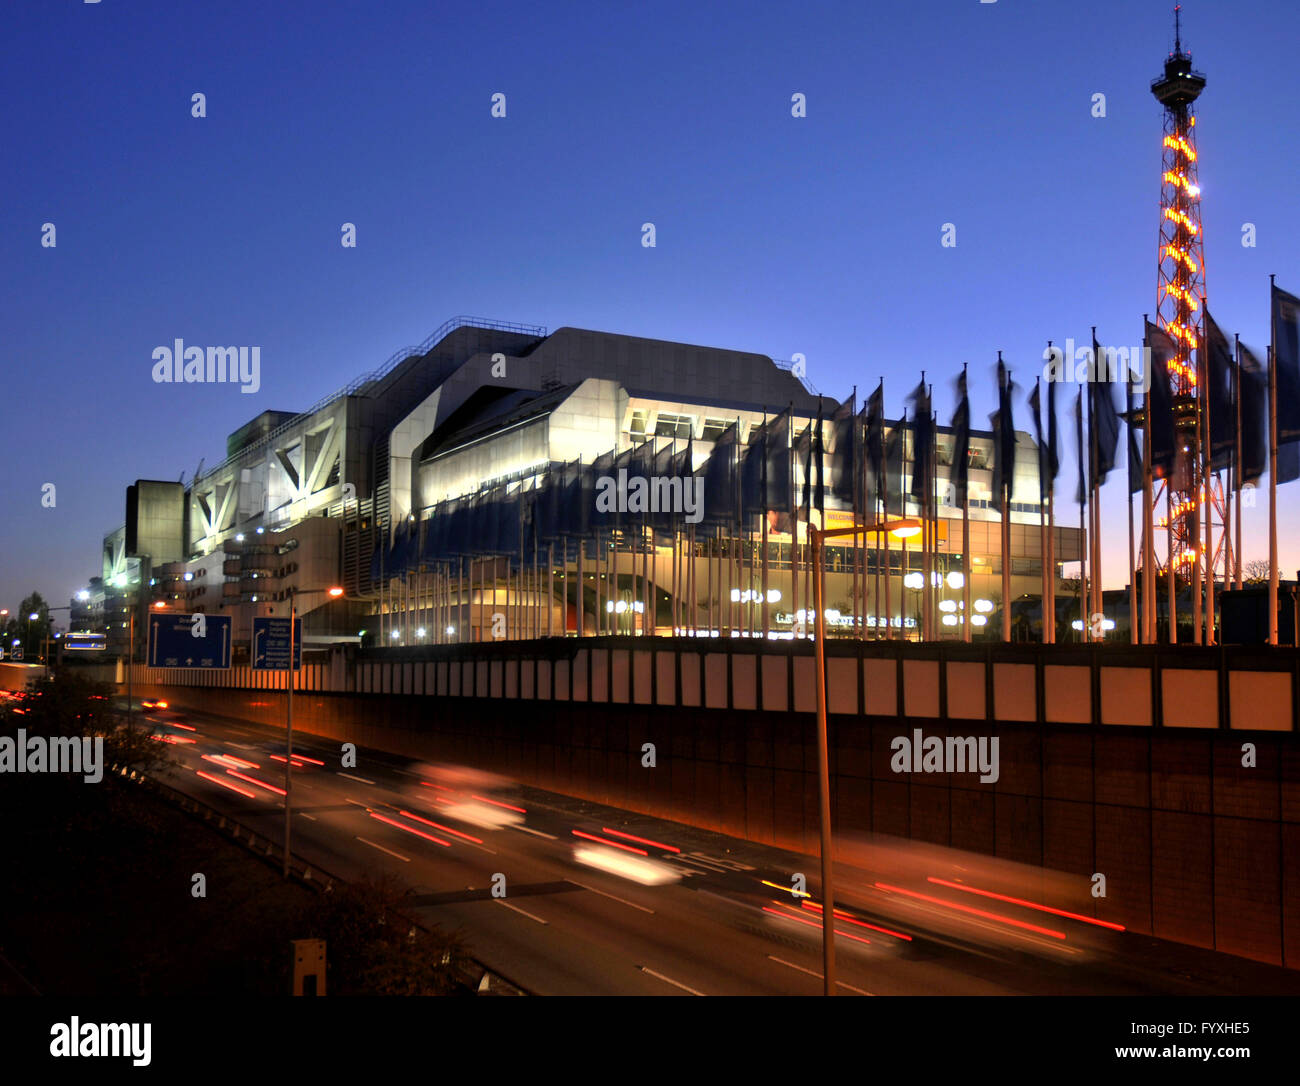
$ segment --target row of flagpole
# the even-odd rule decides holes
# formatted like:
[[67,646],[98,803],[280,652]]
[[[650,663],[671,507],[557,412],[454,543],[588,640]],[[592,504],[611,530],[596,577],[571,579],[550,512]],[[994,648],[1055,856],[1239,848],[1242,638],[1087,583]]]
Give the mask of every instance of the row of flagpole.
[[[906,586],[895,626],[892,571],[913,572],[906,537],[895,568],[890,532],[877,527],[916,509],[921,579],[916,621],[922,640],[937,637],[939,540],[938,443],[931,389],[923,374],[899,422],[885,424],[883,379],[858,413],[855,391],[825,419],[823,406],[796,437],[791,408],[751,426],[751,441],[742,449],[740,418],[725,428],[698,469],[691,437],[680,452],[676,437],[549,468],[533,484],[438,504],[424,523],[406,522],[376,554],[371,577],[381,585],[381,637],[395,629],[405,645],[419,629],[433,642],[464,640],[474,627],[486,638],[501,614],[505,637],[622,632],[771,636],[772,531],[788,538],[789,611],[807,616],[813,588],[799,523],[826,525],[826,490],[863,530],[854,536],[848,571],[852,632],[857,637],[907,635]],[[1131,643],[1156,643],[1159,633],[1155,533],[1167,532],[1164,641],[1178,642],[1178,579],[1170,573],[1190,563],[1190,616],[1194,643],[1218,641],[1217,567],[1222,556],[1224,586],[1242,584],[1242,500],[1266,470],[1269,477],[1269,642],[1278,642],[1277,486],[1300,476],[1300,300],[1271,286],[1271,343],[1264,366],[1237,338],[1231,348],[1207,311],[1197,361],[1192,428],[1180,442],[1170,365],[1179,347],[1165,331],[1144,321],[1149,386],[1139,407],[1128,379],[1123,411],[1116,408],[1094,328],[1091,367],[1075,401],[1080,546],[1076,628],[1082,641],[1104,635],[1101,490],[1115,464],[1120,418],[1128,423],[1128,611]],[[1055,395],[1062,376],[1048,368],[1045,408],[1037,379],[1029,398],[1038,443],[1041,638],[1057,641],[1055,481],[1061,468]],[[1001,639],[1013,637],[1011,520],[1015,482],[1014,382],[998,352],[991,500],[1000,524]],[[631,468],[633,477],[702,481],[703,516],[688,525],[680,508],[666,516],[594,511],[593,481]],[[961,512],[962,638],[971,639],[970,412],[964,366],[950,431],[953,436],[948,504]],[[1226,502],[1216,545],[1212,495],[1226,466],[1232,498]],[[1185,514],[1190,521],[1189,554],[1177,552],[1174,523]],[[911,485],[905,491],[906,435],[912,436]],[[666,588],[658,583],[662,539],[667,539]],[[1191,509],[1174,508],[1175,490],[1193,494]],[[1157,524],[1156,482],[1164,489],[1164,525]],[[492,503],[514,505],[514,525]],[[1141,524],[1134,522],[1133,498],[1141,492]],[[666,596],[667,620],[659,621],[661,595]]]

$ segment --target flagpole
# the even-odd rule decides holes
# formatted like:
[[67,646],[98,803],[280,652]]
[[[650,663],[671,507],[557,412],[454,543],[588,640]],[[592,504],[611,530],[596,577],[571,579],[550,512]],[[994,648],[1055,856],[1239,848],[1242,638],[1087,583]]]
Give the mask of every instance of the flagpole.
[[[1041,640],[1043,644],[1049,644],[1048,582],[1049,578],[1046,509],[1046,478],[1048,474],[1048,466],[1042,442],[1041,407],[1041,378],[1036,375],[1035,382],[1034,400],[1035,410],[1034,419],[1039,443],[1037,449],[1040,491],[1040,596]],[[1052,342],[1048,340],[1048,352],[1050,357]]]
[[[871,532],[869,544],[864,538],[864,546],[871,546],[874,557],[872,600],[874,611],[873,640],[881,640],[882,599],[881,532]],[[880,475],[878,471],[874,478],[866,480],[863,490],[870,495],[870,500],[864,503],[863,515],[872,525],[881,522],[881,498]],[[873,463],[883,463],[883,395],[882,391],[880,435],[882,442],[879,452],[868,456],[867,442],[871,440],[871,435],[865,431],[870,429],[870,409],[868,409],[868,426],[864,429],[862,458],[864,473],[871,471]],[[886,534],[885,539],[887,556],[888,539]],[[884,575],[888,576],[887,562]],[[886,610],[888,603],[887,597],[884,601]],[[886,580],[886,596],[889,588]]]
[[858,589],[859,567],[861,558],[860,537],[856,527],[860,522],[859,493],[859,461],[866,459],[857,455],[858,423],[855,385],[849,422],[850,444],[853,450],[853,458],[850,468],[851,506],[854,529],[852,536],[853,548],[851,590],[851,607],[854,612],[854,635],[858,636]]
[[[1130,483],[1126,483],[1126,504],[1127,508],[1130,616],[1130,645],[1139,644],[1136,567],[1134,533],[1133,491]],[[1126,467],[1130,469],[1127,474],[1131,474],[1131,466],[1127,462],[1132,453],[1134,445],[1131,434],[1134,415],[1131,373],[1125,372],[1126,405],[1126,421],[1129,431],[1126,435]]]
[[[862,420],[857,408],[855,385],[854,394],[854,405],[855,411],[852,424],[854,428],[854,469],[855,473],[854,524],[864,522],[867,515],[869,484],[868,476],[869,468],[866,452],[867,420]],[[866,640],[866,623],[868,588],[868,548],[869,534],[864,530],[853,534],[855,571],[861,570],[860,597],[854,599],[853,607],[856,637],[860,640]]]
[[767,505],[768,473],[768,446],[772,436],[767,429],[767,421],[765,412],[762,470],[762,480],[760,510],[761,523],[760,527],[761,551],[760,583],[761,599],[759,605],[762,635],[764,641],[768,639],[769,627],[769,610],[767,603],[769,568],[768,543],[769,537],[769,529]]
[[[885,636],[888,641],[893,639],[891,586],[892,558],[891,535],[887,530],[878,535],[883,536],[885,547],[883,608],[884,612]],[[883,377],[882,380],[880,439],[880,456],[879,463],[882,469],[877,481],[877,489],[881,491],[880,497],[884,522],[888,522],[891,514],[889,506],[889,464],[885,457]],[[883,489],[879,484],[883,478]]]
[[[790,493],[789,502],[791,510],[790,581],[791,591],[789,607],[792,618],[792,637],[794,629],[794,618],[799,608],[799,563],[798,559],[799,539],[799,516],[802,506],[796,501],[797,495],[796,472],[798,456],[794,436],[794,418],[792,413],[791,420],[790,468]],[[811,421],[809,419],[807,432],[809,451],[804,483],[805,491],[811,492],[811,463],[813,455]],[[809,520],[811,516],[811,501],[809,507]]]
[[[1001,507],[1001,538],[1002,638],[1004,642],[1011,642],[1011,607],[1010,540],[1009,501],[1011,476],[1014,472],[1014,457],[1010,464],[1004,463],[1002,472],[1000,501]],[[998,440],[1004,444],[1008,441],[1007,430],[1010,420],[1009,411],[1000,419]],[[1011,390],[1011,371],[1006,368],[1004,379],[1006,383],[1006,402],[1010,404]],[[1014,449],[1015,436],[1013,430],[1009,439]],[[999,364],[1002,360],[1000,350],[998,356]]]
[[[920,409],[924,404],[926,386],[925,371],[921,369],[920,380],[920,397],[914,407],[913,444],[913,490],[918,490],[916,484],[918,476],[920,481],[919,493],[920,497],[917,506],[921,523],[920,546],[921,569],[923,581],[919,597],[920,610],[919,637],[923,643],[931,639],[928,606],[928,595],[930,586],[931,550],[930,528],[928,519],[927,482],[927,465],[928,447],[922,449],[916,439],[921,436],[920,423]],[[928,409],[926,415],[926,426],[930,422]],[[906,513],[906,493],[904,499],[904,513]]]
[[[1091,575],[1090,581],[1089,614],[1083,618],[1089,641],[1093,640],[1092,617],[1101,612],[1104,616],[1099,531],[1100,457],[1098,443],[1095,397],[1100,395],[1097,371],[1101,360],[1097,349],[1096,328],[1092,326],[1092,340],[1094,348],[1093,380],[1089,386],[1088,412],[1089,454],[1090,477],[1088,490],[1089,552]],[[1096,640],[1104,639],[1104,629]]]
[[[937,491],[938,446],[937,442],[938,426],[937,412],[932,412],[931,431],[933,437],[927,493],[933,524],[932,551],[932,569],[937,576],[939,561],[939,505]],[[931,632],[934,639],[938,639],[937,619],[940,590],[939,584],[933,583],[928,586]],[[933,385],[929,391],[931,404],[933,404]]]
[[[854,396],[854,418],[855,436],[854,451],[856,479],[855,484],[855,508],[854,523],[865,522],[868,515],[868,496],[870,492],[869,465],[866,453],[867,430],[869,422],[869,407],[864,403],[864,407],[868,412],[868,419],[864,419],[857,410],[855,385]],[[866,623],[868,591],[868,553],[871,536],[865,529],[860,533],[854,533],[855,560],[861,572],[860,604],[855,600],[854,604],[856,636],[861,640],[866,640]],[[883,420],[883,401],[882,397],[882,424]]]
[[1269,349],[1268,390],[1269,412],[1269,581],[1268,604],[1269,609],[1268,644],[1275,645],[1279,644],[1277,611],[1279,587],[1277,530],[1276,515],[1278,443],[1277,432],[1276,348],[1274,343]]
[[1080,641],[1086,641],[1088,637],[1088,626],[1085,615],[1088,599],[1088,588],[1087,569],[1090,557],[1089,548],[1090,541],[1085,522],[1088,485],[1088,463],[1084,460],[1083,441],[1083,394],[1081,388],[1076,397],[1076,438],[1080,477],[1080,485],[1078,489],[1080,541],[1080,572],[1077,593],[1080,621]]
[[1234,364],[1236,416],[1237,421],[1232,482],[1235,490],[1234,497],[1236,520],[1235,528],[1234,565],[1234,587],[1239,591],[1242,587],[1242,544],[1241,540],[1242,522],[1241,489],[1242,451],[1241,430],[1242,372],[1239,334],[1234,334]]
[[1169,610],[1169,645],[1177,645],[1176,578],[1175,544],[1173,528],[1172,499],[1172,468],[1170,477],[1166,479],[1165,491],[1166,505],[1167,547],[1168,554],[1167,565],[1167,582]]
[[[963,602],[961,620],[963,642],[968,643],[972,640],[971,625],[971,544],[969,510],[969,436],[967,436],[967,463],[952,466],[959,469],[963,481],[962,496],[962,548]],[[970,433],[970,419],[968,393],[967,364],[963,362],[963,371],[960,387],[966,405],[965,422],[966,435]]]
[[584,541],[580,534],[576,540],[577,544],[576,565],[576,583],[575,624],[577,637],[582,638],[585,634],[585,623],[584,574]]
[[[933,466],[938,457],[933,455],[934,442],[937,438],[937,433],[934,429],[934,420],[927,401],[927,421],[932,437],[920,454],[922,497],[920,509],[923,527],[923,575],[924,581],[921,598],[922,606],[922,640],[928,642],[934,639],[932,619],[933,581],[936,542],[931,517],[931,492],[933,488]],[[921,370],[921,383],[925,384],[925,371]]]

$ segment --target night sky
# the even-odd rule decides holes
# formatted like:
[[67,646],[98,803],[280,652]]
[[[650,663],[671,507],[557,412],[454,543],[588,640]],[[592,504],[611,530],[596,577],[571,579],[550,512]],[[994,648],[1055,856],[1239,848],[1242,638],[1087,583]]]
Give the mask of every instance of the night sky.
[[[226,435],[264,409],[301,410],[460,313],[548,326],[567,325],[807,359],[808,380],[837,399],[886,379],[887,414],[896,417],[923,367],[934,384],[941,423],[952,413],[951,378],[969,361],[976,425],[995,407],[992,365],[1000,348],[1027,391],[1048,339],[1140,344],[1143,312],[1154,314],[1162,111],[1148,90],[1172,44],[1172,4],[1128,0],[790,4],[496,4],[195,2],[6,3],[0,69],[0,349],[3,353],[4,535],[0,604],[11,608],[32,588],[61,604],[98,572],[102,535],[123,521],[126,486],[137,478],[173,479],[224,459]],[[1268,274],[1300,294],[1294,14],[1291,4],[1192,1],[1184,7],[1184,44],[1209,82],[1197,110],[1210,308],[1223,327],[1262,351],[1268,340]],[[154,384],[151,352],[180,336],[190,345],[260,345],[262,388]],[[1126,581],[1122,463],[1105,503],[1107,587]],[[1300,484],[1280,491],[1283,576],[1300,566]],[[1246,521],[1245,559],[1267,558],[1266,501]],[[356,223],[357,248],[340,246],[342,223]],[[792,94],[806,94],[807,117],[791,117]],[[57,485],[57,507],[42,508],[42,484]],[[506,94],[506,118],[489,116],[495,92]],[[943,223],[956,225],[957,247],[940,246]],[[643,222],[656,224],[656,248],[641,246]],[[206,94],[206,118],[190,116],[194,93]],[[1242,224],[1256,225],[1257,247],[1242,247]],[[1074,466],[1067,455],[1060,490],[1072,492]],[[1106,94],[1106,118],[1092,117],[1093,94]],[[57,247],[41,246],[45,222],[56,225]],[[1021,393],[1016,425],[1031,429]]]

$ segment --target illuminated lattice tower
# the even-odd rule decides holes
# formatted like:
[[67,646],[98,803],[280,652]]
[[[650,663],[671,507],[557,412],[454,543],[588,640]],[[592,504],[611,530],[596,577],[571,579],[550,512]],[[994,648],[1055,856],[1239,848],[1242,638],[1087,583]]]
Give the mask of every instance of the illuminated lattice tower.
[[[1158,523],[1171,531],[1171,550],[1180,575],[1199,569],[1202,502],[1198,501],[1206,482],[1199,477],[1200,449],[1197,408],[1199,345],[1202,341],[1205,288],[1205,271],[1193,104],[1207,83],[1204,76],[1192,70],[1191,55],[1182,51],[1179,12],[1176,7],[1175,47],[1165,62],[1163,75],[1152,82],[1151,91],[1163,107],[1163,151],[1159,242],[1157,323],[1177,343],[1178,353],[1170,368],[1177,436],[1174,470],[1161,486],[1169,488],[1170,514]],[[1165,516],[1161,501],[1156,503],[1161,517]],[[1213,569],[1212,556],[1207,568]]]

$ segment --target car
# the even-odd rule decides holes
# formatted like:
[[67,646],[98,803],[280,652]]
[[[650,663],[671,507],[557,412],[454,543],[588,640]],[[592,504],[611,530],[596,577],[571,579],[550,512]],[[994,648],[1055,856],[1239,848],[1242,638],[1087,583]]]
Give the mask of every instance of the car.
[[161,699],[148,698],[141,701],[141,710],[144,712],[153,712],[168,709],[168,701]]

